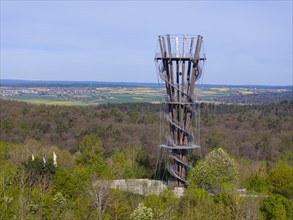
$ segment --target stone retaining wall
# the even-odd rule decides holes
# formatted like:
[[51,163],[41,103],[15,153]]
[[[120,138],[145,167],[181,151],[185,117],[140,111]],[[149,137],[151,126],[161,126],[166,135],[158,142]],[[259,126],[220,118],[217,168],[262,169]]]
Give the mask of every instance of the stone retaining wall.
[[[113,189],[117,189],[128,192],[141,195],[149,195],[153,194],[158,195],[162,192],[168,188],[168,187],[165,182],[157,180],[143,179],[121,179],[117,180],[113,180],[109,181],[105,180],[98,180],[96,184],[102,183]],[[180,197],[184,194],[185,190],[185,188],[181,187],[176,187],[172,189],[175,195],[175,196]]]

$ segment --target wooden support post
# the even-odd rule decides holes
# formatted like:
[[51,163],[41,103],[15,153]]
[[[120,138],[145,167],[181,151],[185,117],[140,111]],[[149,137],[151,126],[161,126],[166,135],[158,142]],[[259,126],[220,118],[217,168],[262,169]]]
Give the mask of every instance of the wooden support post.
[[[191,64],[191,60],[189,60],[188,66],[187,81],[187,94],[189,97],[190,82],[190,78]],[[191,55],[193,50],[194,38],[191,38],[190,49],[189,54],[189,58]]]
[[[167,35],[168,48],[169,56],[170,67],[171,83],[172,87],[171,98],[171,102],[173,102],[173,116],[172,118],[173,122],[177,123],[178,119],[177,115],[178,113],[176,108],[177,104],[175,104],[176,99],[175,98],[175,92],[174,75],[173,70],[172,51],[170,35]],[[176,145],[178,145],[178,128],[174,126],[173,140]],[[180,175],[182,168],[182,164],[174,160],[175,166],[175,171]],[[178,42],[176,43],[176,38],[175,41],[175,58],[177,54],[176,49],[177,51],[176,44],[177,46],[178,48]],[[181,186],[182,185],[181,181],[177,179],[177,186]],[[173,152],[177,154],[180,154],[180,150],[174,150]],[[176,72],[178,76],[179,72],[176,67]],[[180,78],[178,77],[177,77],[178,79]],[[179,51],[178,54],[179,56]]]
[[[194,56],[194,61],[192,69],[192,73],[190,83],[190,87],[188,93],[190,97],[192,97],[194,93],[194,89],[196,77],[198,73],[198,67],[199,55],[201,48],[202,42],[202,38],[199,34],[197,41],[196,48]],[[186,129],[189,129],[190,125],[191,116],[191,112],[189,110],[186,115]],[[190,106],[189,105],[190,109],[192,108],[191,104]]]
[[[164,66],[163,74],[167,79],[169,78],[167,73],[165,63],[164,58],[166,58],[166,51],[164,45],[164,38],[159,37],[159,42],[161,53],[163,66]],[[165,82],[166,90],[166,91],[169,96],[170,92],[170,85],[169,87],[168,83]],[[166,82],[166,79],[165,80]]]
[[[186,92],[187,96],[186,98],[186,102],[189,102],[191,97],[190,94],[190,82],[191,64],[191,60],[188,61],[187,78],[187,87]],[[185,105],[184,118],[184,128],[187,132],[189,129],[189,124],[188,113],[190,110],[190,105]],[[194,38],[191,38],[190,48],[189,53],[189,58],[192,53],[193,50]],[[188,144],[188,138],[186,132],[183,136],[183,143],[184,145]]]
[[[184,60],[182,64],[181,81],[181,97],[180,102],[183,103],[185,102],[184,96],[185,84],[185,62]],[[181,104],[180,109],[180,116],[179,120],[182,126],[183,125],[184,125],[183,117],[184,115],[184,111],[185,105],[183,104]],[[183,43],[182,56],[184,59],[185,55],[185,50],[186,38],[185,34],[183,38]],[[182,141],[184,133],[185,132],[181,131],[179,139],[181,140],[179,142],[181,146],[183,144]]]
[[[184,78],[185,74],[185,61],[183,61],[182,66],[182,72],[181,87],[181,91],[184,92],[185,86]],[[185,104],[183,104],[181,105],[180,114],[180,122],[182,126],[184,126],[184,122],[183,119]],[[180,153],[180,157],[181,161],[182,161],[186,164],[185,160],[186,156],[186,150],[182,150]],[[186,37],[184,34],[183,39],[182,57],[184,58],[185,56],[185,51]],[[184,166],[182,170],[181,168],[181,173],[180,175],[182,179],[186,179],[186,170]],[[181,146],[183,143],[184,132],[182,129],[180,137],[180,142]],[[182,92],[181,99],[183,103],[186,103],[184,96],[184,95]]]
[[199,74],[199,70],[198,66],[200,54],[200,52],[202,44],[202,36],[199,35],[197,41],[196,48],[194,56],[194,60],[192,72],[191,85],[190,93],[191,95],[192,96],[194,92],[195,82],[196,79],[198,74]]
[[172,88],[172,92],[171,94],[173,99],[174,87],[174,82],[173,75],[174,77],[173,70],[172,55],[171,43],[170,36],[171,35],[167,35],[168,49],[169,60],[170,64],[169,62],[170,66],[170,76]]
[[[179,102],[180,102],[179,79],[179,60],[176,60],[176,91],[177,89],[176,96],[177,96],[176,100],[177,104],[175,105],[176,109],[176,123],[180,121],[179,119],[180,111],[180,106]],[[176,58],[179,58],[179,46],[178,48],[179,41],[177,36],[175,39],[175,44]],[[177,128],[177,131],[176,144],[179,144],[180,136],[180,129]]]
[[[179,122],[180,122],[179,115],[180,117],[180,109],[181,105],[179,104],[180,102],[180,95],[179,78],[179,61],[176,61],[176,83],[177,97],[176,102],[177,100],[176,109],[176,121]],[[176,129],[179,131],[177,131],[178,135],[177,133],[177,138],[176,143],[179,144],[180,136],[180,129]]]
[[175,40],[175,47],[176,51],[175,49],[176,54],[176,58],[179,58],[179,50],[178,43],[179,45],[178,37],[176,37]]
[[[175,101],[174,77],[173,69],[172,52],[171,44],[170,35],[167,35],[168,48],[169,62],[170,77],[171,81],[170,80],[171,88],[171,95],[170,100],[172,103],[176,102]],[[176,116],[176,112],[174,104],[173,104],[172,105],[172,113],[173,113],[172,118],[173,122],[177,117]],[[172,127],[174,128],[173,135],[173,139],[176,144],[177,136],[176,127],[174,126]]]

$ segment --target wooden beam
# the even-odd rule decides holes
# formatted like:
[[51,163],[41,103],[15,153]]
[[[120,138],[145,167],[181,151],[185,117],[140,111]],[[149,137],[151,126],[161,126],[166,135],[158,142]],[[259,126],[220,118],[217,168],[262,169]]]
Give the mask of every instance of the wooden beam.
[[[185,87],[185,62],[184,60],[182,64],[181,81],[181,100],[180,98],[181,103],[184,103],[185,101],[184,96],[184,92],[183,94]],[[180,108],[180,115],[179,120],[182,126],[183,125],[184,125],[183,117],[184,115],[184,105],[181,105]],[[185,55],[186,39],[186,37],[184,34],[183,41],[182,56],[184,59]],[[184,132],[182,130],[179,138],[180,140],[180,145],[182,145],[182,140]]]
[[[171,96],[171,101],[174,102],[175,100],[175,90],[174,77],[173,68],[172,51],[170,35],[167,35],[168,48],[169,60],[170,72],[172,89]],[[175,171],[177,171],[179,175],[180,174],[182,169],[181,164],[177,162],[174,159],[174,163]],[[178,128],[174,127],[173,140],[176,143],[174,144],[178,144]],[[172,120],[175,121],[177,120],[177,115],[176,106],[178,105],[173,105],[173,116]],[[181,186],[182,184],[180,180],[178,178],[177,180],[177,186]],[[180,150],[174,150],[173,149],[174,153],[179,154]],[[175,52],[176,50],[176,45],[175,47]],[[179,73],[177,71],[175,72]],[[177,70],[177,68],[175,69]]]
[[166,58],[165,57],[163,46],[162,40],[160,36],[159,35],[158,40],[159,44],[162,58]]
[[[185,56],[187,57],[182,58],[184,57],[177,57],[179,58],[175,57],[170,58],[168,57],[164,58],[158,57],[155,58],[155,60],[161,60],[165,59],[175,61],[188,61],[190,60],[194,62],[194,56],[189,57]],[[199,60],[206,60],[206,58],[202,57],[200,57]]]
[[[176,82],[177,98],[177,102],[180,102],[180,95],[179,78],[179,63],[180,62],[176,61]],[[180,117],[180,110],[181,106],[177,104],[176,107],[176,121],[180,122],[179,115]],[[181,131],[180,129],[177,129],[177,135],[176,144],[179,144],[180,139],[180,135]]]
[[176,37],[175,40],[175,46],[176,58],[179,58],[179,50],[178,46],[179,40],[178,42],[178,37]]
[[172,53],[171,44],[170,35],[167,35],[168,49],[169,60],[170,66],[170,74],[171,84],[173,85],[172,88],[172,94],[171,92],[173,100],[174,101],[173,95],[174,91],[174,80],[173,76],[174,78],[173,69],[172,57]]
[[196,77],[199,71],[198,65],[199,61],[200,53],[202,45],[202,36],[199,35],[197,41],[196,48],[194,56],[195,62],[194,60],[193,66],[191,82],[191,86],[190,91],[191,96],[193,95],[194,91],[194,89]]
[[[162,58],[166,58],[167,54],[166,49],[165,41],[164,37],[162,37],[160,38],[161,42],[160,40],[160,45],[162,49]],[[167,70],[169,68],[165,68],[167,67],[166,64],[167,63],[166,60],[162,59],[164,67],[164,70],[166,73],[167,80],[169,81],[169,74]],[[166,81],[165,83],[168,88],[167,92],[169,95],[170,91],[170,87],[168,83]]]
[[[193,63],[192,72],[190,83],[190,87],[188,93],[190,97],[192,97],[194,93],[194,89],[195,85],[196,76],[198,73],[198,59],[199,57],[202,44],[202,38],[199,34],[197,41],[195,52],[194,56],[195,62]],[[186,117],[186,123],[185,128],[188,129],[190,128],[191,118],[191,112],[187,112]]]

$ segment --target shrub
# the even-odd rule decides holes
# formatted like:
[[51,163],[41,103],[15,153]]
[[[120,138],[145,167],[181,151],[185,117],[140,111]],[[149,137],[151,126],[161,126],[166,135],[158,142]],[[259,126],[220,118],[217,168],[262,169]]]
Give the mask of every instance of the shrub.
[[152,209],[145,206],[144,205],[143,203],[139,203],[138,207],[137,207],[131,215],[130,218],[132,220],[149,220],[153,219],[153,216]]
[[265,178],[262,177],[256,174],[257,175],[252,175],[247,181],[246,186],[247,190],[254,192],[263,193],[267,193],[268,191],[268,185],[265,179]]
[[266,197],[263,201],[261,207],[261,211],[266,220],[285,220],[290,218],[291,216],[292,218],[292,209],[290,201],[284,197],[280,195],[273,195]]
[[280,193],[281,189],[283,189],[287,187],[287,185],[291,184],[293,181],[293,168],[290,166],[285,164],[279,163],[273,168],[269,176],[268,181],[273,192],[278,193]]
[[239,175],[237,166],[234,160],[222,149],[218,148],[219,149],[214,150],[208,154],[204,160],[198,162],[196,166],[191,169],[188,180],[189,185],[195,184],[200,187],[204,188],[210,191],[216,192],[221,189],[223,185],[237,186],[239,182]]

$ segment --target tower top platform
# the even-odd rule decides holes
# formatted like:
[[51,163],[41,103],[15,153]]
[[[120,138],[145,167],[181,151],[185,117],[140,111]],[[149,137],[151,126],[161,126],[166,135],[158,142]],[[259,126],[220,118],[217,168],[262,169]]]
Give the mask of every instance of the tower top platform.
[[[202,53],[200,48],[197,47],[201,47],[203,40],[202,42],[203,37],[200,35],[178,34],[167,34],[165,35],[159,35],[158,38],[159,45],[160,51],[156,52],[155,57],[155,61],[169,59],[167,60],[176,61],[189,61],[193,62],[200,61],[205,61],[206,59],[205,54]],[[198,42],[201,42],[200,45]]]

